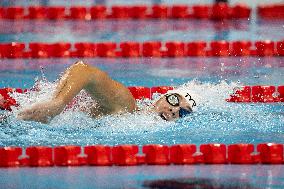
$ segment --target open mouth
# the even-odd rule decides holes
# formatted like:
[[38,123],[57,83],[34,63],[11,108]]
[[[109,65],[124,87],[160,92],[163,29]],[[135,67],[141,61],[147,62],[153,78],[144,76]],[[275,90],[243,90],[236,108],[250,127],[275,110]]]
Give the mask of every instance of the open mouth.
[[167,121],[167,118],[165,117],[163,113],[161,114],[160,115],[160,116],[162,119]]

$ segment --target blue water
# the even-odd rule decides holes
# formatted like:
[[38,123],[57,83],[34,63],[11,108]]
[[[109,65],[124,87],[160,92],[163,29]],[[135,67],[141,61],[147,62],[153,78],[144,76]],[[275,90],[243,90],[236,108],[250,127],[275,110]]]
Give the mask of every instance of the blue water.
[[[88,189],[91,188],[104,188],[111,189],[124,188],[147,189],[147,183],[159,180],[184,180],[180,183],[192,183],[192,180],[205,179],[212,182],[211,188],[217,188],[222,186],[227,189],[234,188],[244,188],[248,189],[257,188],[283,188],[284,182],[283,184],[284,176],[283,178],[284,165],[255,165],[251,166],[235,165],[197,165],[199,166],[190,165],[186,166],[145,166],[123,167],[70,167],[66,168],[62,167],[48,168],[37,168],[5,169],[0,169],[1,178],[0,185],[4,188],[21,188],[38,189],[53,188],[61,189],[72,188]],[[12,177],[13,181],[7,183]],[[205,183],[204,180],[202,183],[204,188]],[[194,185],[197,189],[198,184]],[[206,188],[210,188],[208,184]],[[228,174],[223,174],[225,172]]]
[[[177,122],[165,122],[143,113],[137,113],[133,115],[117,116],[111,116],[97,120],[77,111],[67,111],[57,117],[48,125],[32,122],[19,121],[15,117],[16,113],[12,114],[7,124],[0,127],[0,142],[1,146],[14,145],[26,146],[33,145],[51,145],[74,144],[80,145],[97,144],[105,144],[114,145],[123,143],[138,144],[158,143],[165,144],[188,143],[200,144],[213,142],[222,143],[252,143],[273,142],[284,143],[283,133],[284,117],[283,103],[267,104],[245,104],[227,103],[225,100],[236,86],[247,85],[281,85],[283,81],[283,58],[272,57],[268,58],[250,58],[195,58],[173,59],[86,59],[85,61],[106,71],[113,78],[128,86],[155,86],[166,85],[177,86],[187,83],[189,90],[199,94],[202,99],[198,108],[193,115]],[[44,83],[49,86],[54,86],[52,82],[58,78],[60,73],[77,60],[65,59],[56,59],[38,60],[4,60],[0,75],[2,79],[1,87],[12,86],[22,88],[31,88],[35,82],[35,78],[39,79],[43,77],[51,83]],[[36,98],[32,95],[22,95],[20,102],[24,108],[34,101],[29,98]],[[44,95],[38,98],[42,100],[50,96],[50,90],[43,86]]]
[[[196,79],[204,82],[217,83],[223,80],[229,82],[238,81],[247,85],[282,85],[284,76],[284,59],[281,57],[267,57],[263,58],[257,57],[225,57],[219,58],[209,57],[207,58],[171,58],[167,59],[155,58],[108,59],[104,58],[82,59],[87,63],[96,66],[105,71],[114,79],[119,81],[128,86],[147,86],[172,85],[180,85],[191,80]],[[44,74],[49,81],[53,81],[59,78],[59,74],[79,59],[9,59],[1,60],[0,71],[1,82],[0,88],[9,86],[23,88],[29,88],[33,86],[36,77],[41,77],[42,70]]]
[[[120,59],[96,58],[83,59],[86,63],[96,66],[107,72],[111,77],[127,86],[146,86],[150,87],[164,85],[179,86],[183,84],[188,84],[188,89],[199,94],[202,99],[197,111],[191,116],[178,122],[167,123],[142,113],[121,117],[107,117],[100,120],[94,120],[79,111],[67,111],[56,118],[48,125],[31,122],[20,121],[15,118],[17,110],[10,116],[7,124],[0,128],[0,146],[15,145],[27,146],[32,145],[47,145],[76,144],[81,145],[102,143],[111,145],[125,143],[145,144],[152,143],[172,144],[179,143],[194,143],[198,144],[211,142],[230,143],[237,143],[284,142],[283,135],[284,116],[283,103],[275,104],[235,104],[225,102],[236,86],[249,85],[283,85],[284,75],[284,57],[207,57],[205,58],[140,58]],[[201,40],[260,40],[270,39],[275,41],[283,39],[283,20],[270,21],[258,20],[253,13],[251,20],[235,20],[215,22],[206,20],[166,20],[162,21],[154,20],[136,21],[132,20],[76,21],[36,21],[28,20],[16,21],[0,20],[0,42],[19,41],[23,42],[44,41],[48,42],[63,41],[75,43],[81,41],[113,41],[118,42],[132,40],[136,41],[159,40],[163,41],[180,40],[184,41]],[[2,59],[0,65],[0,87],[32,88],[36,80],[44,79],[47,86],[55,86],[51,82],[55,81],[64,70],[80,59]],[[36,101],[34,97],[40,94],[30,94],[19,98],[23,107],[27,106]],[[45,86],[46,94],[53,93]],[[41,100],[49,97],[42,95]]]
[[[148,41],[152,40],[165,41],[169,41],[173,40],[182,41],[205,40],[205,41],[218,40],[225,40],[229,41],[238,40],[249,40],[253,41],[262,40],[269,40],[278,41],[283,40],[283,21],[279,20],[271,21],[258,20],[254,19],[252,20],[220,21],[213,22],[206,20],[165,20],[161,21],[153,20],[140,20],[136,21],[130,20],[121,20],[115,21],[111,20],[101,21],[63,21],[42,21],[38,20],[34,21],[29,20],[23,21],[18,21],[0,20],[0,42],[8,42],[12,41],[25,42],[56,42],[60,41],[71,42],[79,42],[83,41],[90,42],[113,41],[111,42],[132,41]],[[33,26],[37,24],[37,28]]]
[[[11,113],[6,123],[0,124],[0,146],[63,145],[115,144],[136,144],[140,145],[152,143],[164,144],[193,143],[198,145],[204,143],[251,143],[256,144],[266,142],[284,143],[284,112],[283,103],[268,104],[241,104],[227,103],[225,100],[236,86],[247,85],[284,85],[284,57],[279,57],[210,57],[206,58],[183,58],[161,59],[157,58],[117,59],[96,58],[84,59],[85,62],[98,67],[105,71],[114,79],[119,81],[127,86],[155,86],[164,85],[179,86],[186,83],[189,90],[200,94],[201,100],[193,114],[176,122],[166,122],[146,113],[138,113],[119,116],[110,116],[96,120],[81,112],[76,109],[66,111],[47,124],[21,121],[15,118],[17,108]],[[65,21],[61,22],[39,21],[14,21],[0,20],[0,42],[7,42],[18,41],[27,43],[36,41],[51,42],[63,41],[72,43],[84,41],[98,42],[103,41],[113,41],[118,42],[131,40],[136,41],[159,40],[164,41],[179,40],[183,41],[204,40],[208,41],[215,40],[283,40],[283,20],[271,21],[257,20],[254,14],[251,20],[218,22],[204,21],[175,21],[171,20],[161,21],[114,21],[110,20],[102,21]],[[69,188],[147,188],[144,183],[158,179],[187,179],[209,179],[217,185],[238,182],[260,188],[284,188],[283,165],[257,165],[253,166],[221,165],[215,166],[203,165],[201,166],[157,166],[125,167],[88,167],[0,169],[0,188]],[[30,88],[39,80],[42,88],[42,92],[16,96],[23,107],[28,106],[39,99],[43,100],[49,97],[54,87],[54,83],[62,72],[79,59],[32,59],[28,60],[20,59],[14,60],[0,59],[0,88],[5,87]],[[61,4],[66,5],[66,1],[0,1],[1,5]],[[84,6],[91,5],[94,1],[76,2]],[[150,4],[154,1],[143,1],[137,0],[132,2]],[[109,5],[119,1],[104,1]],[[190,1],[179,1],[179,3],[197,3]],[[202,1],[207,3],[212,1]],[[172,3],[168,1],[161,2]]]

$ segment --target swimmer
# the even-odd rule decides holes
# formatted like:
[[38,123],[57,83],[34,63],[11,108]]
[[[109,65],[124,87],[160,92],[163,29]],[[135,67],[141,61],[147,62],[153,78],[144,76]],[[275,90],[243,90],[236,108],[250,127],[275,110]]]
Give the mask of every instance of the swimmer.
[[[137,110],[136,101],[128,89],[122,84],[110,78],[108,74],[97,68],[79,61],[67,69],[57,84],[55,92],[52,97],[52,100],[46,101],[47,102],[36,103],[20,112],[18,115],[18,119],[36,121],[44,123],[48,123],[51,119],[62,112],[65,108],[80,91],[84,89],[97,103],[97,105],[91,108],[91,115],[96,118],[107,115],[115,114],[119,114],[127,112],[133,112]],[[176,90],[172,90],[163,96],[153,104],[153,106],[150,111],[156,112],[162,119],[169,121],[175,120],[181,117],[183,117],[191,113],[193,108],[196,104],[195,100],[186,92]]]
[[[7,123],[7,121],[8,115],[4,114],[0,114],[0,126],[6,123]],[[5,102],[5,98],[0,94],[0,107],[2,107],[4,106]],[[1,108],[0,109],[1,111]]]

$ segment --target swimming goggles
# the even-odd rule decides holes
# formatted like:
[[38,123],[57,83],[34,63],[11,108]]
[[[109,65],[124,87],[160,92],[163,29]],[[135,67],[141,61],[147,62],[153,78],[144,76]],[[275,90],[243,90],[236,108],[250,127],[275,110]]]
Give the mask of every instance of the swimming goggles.
[[[179,95],[175,93],[171,94],[166,94],[165,96],[168,103],[173,106],[176,107],[180,105]],[[189,110],[184,108],[180,107],[179,113],[179,117],[182,117],[180,118],[187,116],[189,114],[193,112]],[[188,94],[184,97],[186,97],[188,101],[193,101],[192,106],[192,107],[196,106],[196,102],[192,99],[191,95],[190,95],[187,93]]]

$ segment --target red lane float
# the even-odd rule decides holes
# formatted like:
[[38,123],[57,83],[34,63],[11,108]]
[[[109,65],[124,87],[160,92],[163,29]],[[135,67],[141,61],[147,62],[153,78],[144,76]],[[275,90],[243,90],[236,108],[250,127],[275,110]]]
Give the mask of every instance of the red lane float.
[[46,7],[36,6],[30,6],[32,7],[28,7],[28,13],[27,18],[32,19],[45,19],[47,17],[46,14],[47,10],[46,12]]
[[76,166],[83,165],[82,160],[79,156],[79,155],[81,152],[81,147],[79,146],[59,146],[54,148],[54,164],[58,166]]
[[112,149],[112,160],[114,165],[119,165],[123,166],[128,165],[128,166],[133,165],[137,165],[139,162],[137,158],[137,154],[139,151],[139,147],[136,145],[120,145],[118,146],[114,146]]
[[130,18],[129,11],[130,8],[127,6],[114,6],[112,7],[111,8],[111,14],[109,16],[110,18],[119,19],[123,19]]
[[24,17],[24,11],[25,11],[24,7],[20,7],[16,6],[18,7],[8,7],[6,10],[5,15],[4,13],[4,18],[11,19],[23,19]]
[[244,4],[237,4],[234,8],[233,6],[232,13],[232,18],[235,19],[248,19],[250,18],[251,10],[251,9]]
[[210,17],[210,15],[209,10],[210,12],[210,7],[207,5],[196,5],[192,7],[193,11],[193,17],[199,19],[209,19]]
[[232,10],[229,6],[228,3],[217,3],[213,5],[212,12],[212,19],[217,20],[221,20],[228,19],[230,17]]
[[[226,100],[227,102],[256,103],[265,103],[284,102],[284,86],[245,86],[238,88],[234,89],[234,93]],[[152,88],[140,86],[133,86],[128,88],[133,97],[138,100],[147,99],[152,99],[155,93],[164,94],[169,90],[175,89],[171,86],[157,86]],[[21,93],[26,92],[27,90],[7,88],[2,88],[4,89],[0,89],[0,94],[2,98],[0,98],[0,109],[7,110],[11,111],[11,106],[17,106],[16,100],[9,95],[14,92]]]
[[280,4],[263,5],[258,6],[257,9],[258,16],[261,18],[268,19],[284,19],[284,3],[278,3]]
[[256,155],[252,155],[253,151],[254,153],[254,145],[252,144],[233,144],[228,146],[228,163],[237,164],[249,164],[258,163],[254,160],[258,159],[256,157]]
[[19,156],[22,155],[22,148],[18,147],[2,147],[4,148],[0,148],[0,167],[13,167],[18,166],[20,165]]
[[170,162],[174,164],[192,164],[196,163],[196,160],[194,156],[193,156],[196,151],[196,145],[190,144],[180,144],[178,145],[174,145],[170,147]]
[[251,101],[254,102],[276,102],[278,101],[278,97],[277,97],[272,96],[274,95],[276,90],[275,86],[253,86],[252,88]]
[[202,144],[200,147],[200,152],[202,152],[204,159],[204,163],[211,164],[225,164],[226,162],[226,148],[225,144]]
[[169,7],[165,5],[153,5],[152,8],[152,13],[150,17],[156,19],[163,19],[168,18],[169,14],[168,11],[169,13]]
[[148,14],[147,16],[147,11],[148,7],[143,5],[136,5],[138,6],[133,6],[129,8],[129,17],[133,19],[143,19],[147,18]]
[[128,87],[128,88],[132,94],[135,99],[151,99],[153,95],[153,94],[157,93],[162,94],[168,93],[166,92],[173,89],[173,87],[171,86],[158,86],[150,88],[148,87],[139,86],[135,86],[133,87]]
[[17,104],[16,100],[12,98],[9,94],[15,92],[21,93],[23,92],[22,89],[2,88],[4,89],[0,89],[0,94],[3,98],[4,99],[0,100],[0,109],[5,110],[11,111],[12,110],[11,107],[13,106],[17,106]]
[[47,7],[46,11],[47,19],[53,20],[57,20],[60,19],[58,20],[65,19],[67,17],[66,12],[66,8],[61,6],[57,6],[59,7]]
[[94,6],[90,8],[90,11],[91,19],[103,19],[107,18],[107,9],[106,7],[101,5],[96,5],[98,6]]
[[251,87],[249,86],[245,86],[240,88],[239,88],[233,93],[235,94],[230,95],[230,99],[226,100],[229,102],[251,102]]
[[165,165],[170,164],[169,155],[169,147],[167,146],[160,145],[154,144],[150,144],[152,145],[147,145],[143,146],[142,150],[145,155],[145,163],[149,165]]
[[107,43],[97,43],[96,46],[97,46],[96,51],[98,56],[101,57],[116,57],[116,53],[115,51],[117,44],[115,43],[109,42],[105,42]]
[[30,42],[29,47],[31,51],[29,53],[31,58],[46,58],[50,57],[50,52],[51,46],[49,44],[45,43],[31,43]]
[[162,58],[167,57],[175,57],[210,56],[218,56],[222,57],[231,56],[284,56],[284,42],[282,41],[276,42],[267,40],[265,41],[256,41],[255,43],[248,41],[235,41],[231,42],[225,41],[211,41],[213,42],[197,41],[190,42],[174,41],[165,42],[157,41],[149,41],[141,43],[133,41],[123,42],[120,43],[108,42],[93,43],[89,42],[80,42],[72,44],[63,42],[53,43],[47,43],[35,42],[27,44],[15,42],[7,43],[0,43],[0,58],[31,58],[76,57],[97,57],[116,58],[121,57],[125,58],[138,57],[158,57]]
[[210,43],[211,49],[211,55],[214,56],[229,56],[230,53],[229,48],[229,44],[230,46],[229,42],[225,41],[213,41]]
[[279,100],[280,102],[284,102],[284,86],[278,86],[278,90]]
[[75,43],[75,45],[74,45],[76,50],[72,54],[73,57],[95,57],[97,56],[96,45],[97,44],[91,43],[87,43],[81,42],[83,43]]
[[162,55],[162,53],[160,49],[161,49],[162,43],[160,42],[144,42],[142,46],[142,55],[145,57],[161,57]]
[[26,154],[29,156],[28,161],[28,166],[42,167],[47,166],[53,166],[53,159],[52,154],[53,156],[53,151],[52,147],[42,146],[36,146],[32,147],[28,147],[26,150]]
[[171,12],[170,17],[173,18],[177,19],[179,18],[186,19],[184,18],[189,18],[190,15],[188,9],[189,7],[186,5],[173,5],[172,9],[171,7]]
[[135,99],[146,99],[144,98],[150,99],[151,97],[151,89],[147,87],[141,87],[143,86],[139,87],[139,86],[137,87],[128,87],[128,88]]
[[234,94],[230,95],[230,97],[229,99],[225,99],[229,102],[251,102],[255,103],[258,102],[265,103],[280,102],[284,102],[284,97],[283,99],[284,94],[284,90],[283,88],[284,86],[277,86],[279,87],[273,86],[245,86],[235,90]]
[[121,52],[121,56],[124,57],[139,57],[141,55],[140,50],[140,43],[136,42],[124,42],[120,43]]
[[0,57],[5,58],[24,58],[24,54],[25,44],[23,43],[11,42],[13,43],[4,43],[0,44]]
[[103,19],[107,18],[114,19],[166,19],[164,18],[173,19],[212,19],[216,20],[231,19],[245,19],[250,17],[251,9],[247,5],[241,4],[230,6],[226,3],[216,3],[218,4],[206,5],[196,5],[192,6],[184,5],[161,5],[159,4],[150,6],[140,5],[125,6],[124,5],[108,7],[100,5],[90,7],[74,6],[69,7],[55,6],[43,7],[45,6],[18,7],[0,7],[0,19],[49,19],[54,20],[71,19],[78,20]]
[[4,16],[4,8],[2,7],[0,7],[0,18],[1,20]]
[[275,49],[274,46],[274,42],[272,41],[266,40],[268,41],[259,41],[255,42],[256,50],[256,54],[259,56],[273,56],[275,54],[274,49]]
[[49,51],[53,58],[54,57],[70,57],[70,52],[71,44],[69,43],[55,43],[50,45]]
[[284,41],[279,41],[281,42],[277,42],[277,48],[276,46],[277,52],[277,54],[280,56],[284,56]]
[[[34,167],[67,166],[81,166],[85,165],[98,166],[113,166],[111,165],[122,166],[153,165],[168,165],[173,164],[177,165],[194,164],[271,164],[284,164],[283,153],[283,144],[271,143],[256,144],[258,145],[248,144],[231,144],[226,146],[225,144],[201,144],[199,147],[193,144],[180,144],[169,146],[166,145],[150,144],[140,147],[136,145],[120,145],[114,146],[96,145],[84,147],[84,153],[81,154],[81,146],[59,146],[54,148],[46,146],[32,146],[26,148],[26,156],[24,156],[24,149],[20,147],[4,147],[0,148],[0,167],[10,167],[29,166]],[[143,154],[139,154],[139,149],[142,148]],[[257,148],[257,152],[253,151]],[[200,152],[197,152],[199,148]]]
[[233,42],[232,43],[232,50],[231,52],[233,56],[247,56],[251,55],[251,49],[250,51],[252,43],[249,41],[235,41]]
[[266,144],[261,144],[257,145],[257,151],[259,152],[260,156],[260,161],[261,163],[270,164],[279,164],[283,163],[283,144],[268,143]]
[[84,19],[82,20],[86,19],[86,20],[90,19],[90,15],[88,18],[87,15],[87,8],[85,7],[77,7],[73,6],[75,7],[70,7],[70,19]]
[[99,145],[96,145],[92,146],[88,146],[84,147],[84,152],[87,156],[87,164],[91,165],[102,166],[107,166],[112,165],[111,154],[111,147],[109,146]]
[[236,89],[235,93],[232,96],[231,94],[231,98],[227,101],[232,102],[251,102],[251,87],[249,86],[245,86],[239,89]]
[[170,90],[173,90],[173,87],[171,86],[159,86],[155,87],[152,87],[151,90],[151,96],[153,96],[153,94],[157,93],[161,94],[165,94],[166,93]]
[[206,52],[205,47],[206,49],[207,43],[204,41],[198,41],[196,42],[189,42],[187,45],[187,55],[190,56],[206,56]]
[[185,43],[181,42],[166,42],[165,45],[167,49],[166,56],[169,57],[183,57],[185,54]]

